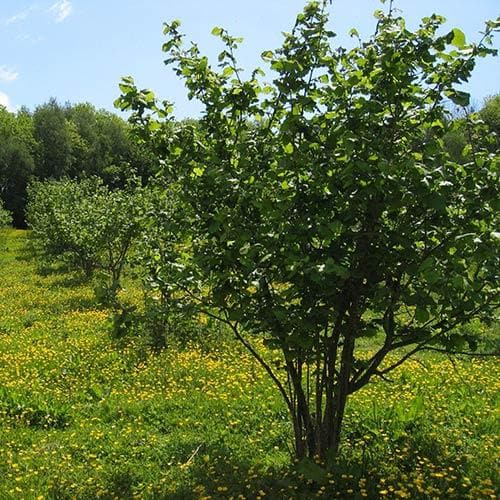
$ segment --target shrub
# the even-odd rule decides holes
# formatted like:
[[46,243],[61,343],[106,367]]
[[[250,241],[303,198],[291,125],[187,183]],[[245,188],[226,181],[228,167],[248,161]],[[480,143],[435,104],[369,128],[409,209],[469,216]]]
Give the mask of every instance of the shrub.
[[12,217],[9,211],[4,208],[2,200],[0,200],[0,229],[6,227],[10,226],[12,223]]
[[130,254],[131,247],[142,232],[147,196],[145,189],[133,186],[125,190],[111,190],[102,184],[101,180],[94,178],[81,181],[68,180],[33,183],[29,188],[28,197],[27,220],[33,231],[33,239],[50,259],[64,259],[83,271],[89,276],[99,273],[99,278],[96,290],[98,297],[104,302],[114,301],[119,288],[122,272]]

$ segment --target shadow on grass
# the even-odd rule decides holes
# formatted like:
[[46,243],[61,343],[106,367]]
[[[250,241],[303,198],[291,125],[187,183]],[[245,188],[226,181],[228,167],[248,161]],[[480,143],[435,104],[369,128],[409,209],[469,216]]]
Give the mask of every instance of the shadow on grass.
[[[391,476],[385,466],[380,461],[372,460],[363,464],[341,455],[328,471],[308,459],[302,462],[270,466],[260,464],[257,457],[253,464],[247,461],[235,459],[230,450],[215,446],[201,447],[191,464],[185,464],[190,470],[190,483],[186,482],[171,494],[160,493],[160,498],[173,498],[177,499],[200,498],[222,499],[233,498],[309,499],[318,497],[347,499],[380,498],[385,495],[384,491],[397,491],[401,485],[405,487],[403,498],[420,497],[418,486],[407,484],[408,478],[418,479],[423,476],[429,492],[455,492],[449,498],[470,498],[469,486],[462,484],[459,472],[456,476],[446,477],[446,474],[435,472],[435,467],[431,463],[428,470],[423,470],[416,475],[416,465],[410,457],[403,461],[395,461],[398,472],[394,469]],[[440,464],[440,470],[468,470],[465,464],[459,465],[445,459]],[[417,456],[426,450],[417,449]],[[388,457],[391,462],[394,457]],[[430,498],[424,495],[420,498]]]
[[311,498],[315,490],[305,491],[303,496],[294,486],[292,468],[272,468],[260,469],[248,461],[244,460],[235,460],[231,455],[231,451],[223,447],[209,446],[200,448],[201,457],[197,457],[192,465],[186,463],[185,467],[190,469],[191,485],[181,487],[167,497],[181,499],[208,497],[213,499],[242,498],[255,498],[259,497],[276,498]]
[[42,257],[42,253],[38,250],[28,238],[20,247],[15,249],[15,260],[22,262],[27,262],[38,261]]
[[[175,456],[184,458],[173,466],[171,461],[161,465],[167,469],[172,466],[168,484],[157,484],[157,489],[152,491],[150,498],[180,499],[179,500],[206,498],[214,499],[254,499],[259,498],[304,500],[318,497],[329,498],[378,498],[377,486],[379,477],[375,476],[360,484],[361,475],[349,463],[340,463],[330,474],[310,461],[306,466],[280,460],[273,465],[264,463],[271,457],[263,453],[263,460],[254,456],[252,460],[246,460],[236,456],[230,448],[220,443],[197,445],[193,443],[183,443],[176,451]],[[135,468],[128,465],[109,470],[108,483],[112,493],[109,498],[116,496],[127,499],[136,498],[139,485],[144,479],[139,467]]]
[[63,278],[48,286],[52,288],[65,287],[73,287],[88,283],[91,278],[64,260],[54,260],[47,258],[47,256],[33,245],[29,241],[17,251],[15,259],[21,262],[35,262],[35,268],[38,275],[43,277],[56,276],[60,276]]
[[[81,286],[91,284],[92,278],[82,273],[66,267],[62,269],[54,269],[54,271],[50,271],[50,274],[60,276],[53,281],[48,287],[51,289],[66,288],[73,288]],[[42,273],[38,273],[44,276],[50,275],[45,271]]]
[[103,305],[98,303],[94,297],[89,297],[82,296],[78,297],[73,297],[69,299],[65,300],[61,302],[61,306],[62,310],[67,311],[81,311],[98,310],[104,310],[107,308]]

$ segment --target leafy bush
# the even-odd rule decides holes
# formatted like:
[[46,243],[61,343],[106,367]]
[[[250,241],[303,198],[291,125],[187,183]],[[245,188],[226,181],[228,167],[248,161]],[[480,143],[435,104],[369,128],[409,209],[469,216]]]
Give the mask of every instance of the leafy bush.
[[4,208],[2,200],[0,198],[0,247],[1,249],[4,245],[4,236],[2,233],[2,229],[12,225],[12,217],[9,211]]
[[0,200],[0,228],[6,227],[11,225],[12,223],[12,217],[9,211],[4,208],[2,200]]
[[68,180],[33,183],[29,188],[27,215],[28,222],[33,231],[33,239],[50,259],[64,259],[84,271],[89,277],[99,271],[99,281],[95,291],[103,302],[113,301],[120,286],[120,278],[131,247],[141,233],[147,195],[145,189],[134,187],[125,190],[111,190],[95,177],[81,181]]
[[97,180],[92,179],[79,182],[65,180],[61,181],[35,182],[30,185],[28,191],[27,220],[33,232],[33,238],[48,259],[67,259],[73,264],[83,269],[90,275],[95,265],[96,242],[95,237],[96,230],[92,214],[85,210],[85,200],[89,199],[98,191],[100,186]]

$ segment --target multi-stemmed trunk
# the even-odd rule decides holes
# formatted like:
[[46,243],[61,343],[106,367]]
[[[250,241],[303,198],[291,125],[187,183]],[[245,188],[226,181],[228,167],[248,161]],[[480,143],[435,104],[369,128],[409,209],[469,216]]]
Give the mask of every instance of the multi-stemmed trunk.
[[314,364],[309,360],[304,360],[299,356],[286,361],[286,369],[288,380],[288,392],[290,396],[287,402],[293,425],[295,453],[297,458],[312,457],[319,457],[324,460],[328,457],[335,456],[339,449],[342,424],[348,395],[351,391],[350,382],[353,367],[354,335],[350,334],[341,338],[330,338],[331,344],[327,350],[319,356]]
[[287,406],[293,426],[295,455],[299,459],[307,457],[325,459],[335,457],[339,451],[341,432],[348,396],[367,383],[387,352],[385,348],[378,353],[368,371],[355,369],[355,339],[359,335],[363,305],[363,301],[356,283],[350,283],[340,301],[335,320],[316,338],[314,351],[303,351],[299,348],[291,349],[286,342],[286,335],[282,335],[277,321],[275,336],[284,340],[282,349],[286,382],[275,372],[249,341],[245,339],[235,324],[228,319],[226,323],[232,328],[236,336],[257,360],[269,375],[279,390]]

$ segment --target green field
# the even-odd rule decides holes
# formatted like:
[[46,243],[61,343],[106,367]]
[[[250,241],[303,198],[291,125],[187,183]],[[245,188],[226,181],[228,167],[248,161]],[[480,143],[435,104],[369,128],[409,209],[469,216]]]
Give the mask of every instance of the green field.
[[[327,474],[313,464],[297,468],[290,466],[291,434],[286,410],[273,386],[252,359],[230,340],[193,343],[184,348],[169,346],[159,354],[151,351],[140,337],[131,335],[117,341],[110,336],[110,311],[97,306],[91,285],[78,274],[54,267],[42,267],[29,250],[27,232],[9,229],[0,245],[0,499],[129,498],[353,498],[496,498],[498,457],[498,397],[500,366],[494,358],[450,359],[437,355],[410,361],[393,373],[392,382],[376,381],[352,397],[347,412],[342,453],[335,470]],[[139,292],[132,288],[125,292],[125,299],[134,301]]]

